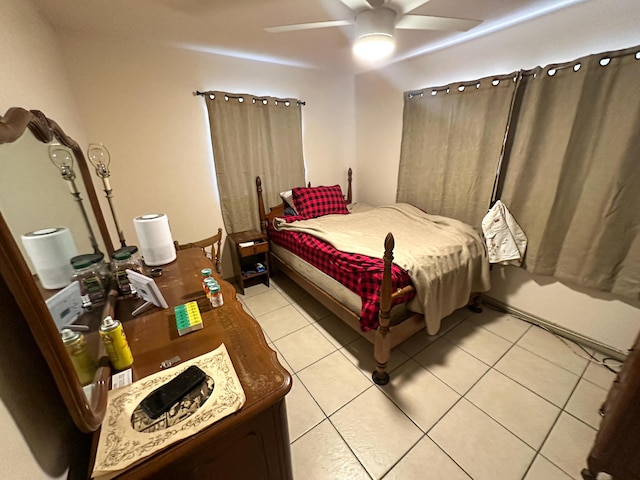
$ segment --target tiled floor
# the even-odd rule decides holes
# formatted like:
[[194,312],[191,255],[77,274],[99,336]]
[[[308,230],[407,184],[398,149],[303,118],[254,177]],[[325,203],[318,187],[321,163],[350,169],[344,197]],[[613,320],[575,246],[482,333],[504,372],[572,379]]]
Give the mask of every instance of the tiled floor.
[[261,284],[250,288],[239,298],[258,321],[283,365],[293,374],[293,387],[286,400],[287,405],[294,478],[304,480],[324,479],[533,480],[579,480],[599,423],[598,411],[615,374],[588,359],[576,345],[572,349],[550,333],[513,317],[485,308],[483,314],[474,314],[463,308],[444,320],[438,336],[415,335],[393,351],[390,363],[391,382],[383,387],[375,386],[370,375],[373,368],[372,346],[281,274],[271,280],[271,289]]

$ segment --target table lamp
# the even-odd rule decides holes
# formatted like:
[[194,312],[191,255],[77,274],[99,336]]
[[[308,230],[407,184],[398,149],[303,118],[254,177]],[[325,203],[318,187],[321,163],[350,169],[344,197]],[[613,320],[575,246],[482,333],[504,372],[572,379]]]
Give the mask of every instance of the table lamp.
[[113,191],[109,181],[110,173],[109,167],[111,160],[110,154],[107,148],[102,143],[91,143],[88,148],[87,155],[88,159],[95,169],[96,173],[102,180],[106,197],[108,201],[112,216],[117,230],[121,248],[115,252],[127,251],[133,255],[139,249],[135,246],[127,246],[123,232],[119,225],[113,203]]
[[89,234],[90,241],[94,252],[92,255],[99,256],[101,261],[104,255],[99,248],[79,191],[75,182],[76,176],[73,166],[74,156],[70,149],[60,144],[49,144],[49,157],[51,161],[60,171],[63,179],[68,182],[70,192],[80,209]]

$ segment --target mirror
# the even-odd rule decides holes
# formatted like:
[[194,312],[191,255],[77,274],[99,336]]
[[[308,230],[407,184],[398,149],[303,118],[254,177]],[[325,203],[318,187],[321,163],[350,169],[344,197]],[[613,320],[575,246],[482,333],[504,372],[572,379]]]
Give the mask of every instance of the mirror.
[[[43,288],[36,279],[34,264],[25,252],[21,238],[23,234],[46,228],[68,227],[78,254],[93,253],[96,246],[108,259],[114,249],[83,152],[75,141],[66,135],[58,125],[39,111],[12,107],[0,121],[0,160],[2,174],[0,181],[0,272],[20,307],[24,317],[53,374],[55,381],[74,421],[81,431],[90,432],[99,428],[106,408],[108,381],[111,372],[107,362],[97,363],[97,370],[91,384],[83,389],[45,302],[57,290]],[[71,193],[69,183],[62,178],[61,171],[50,161],[49,146],[54,142],[69,148],[74,157],[75,182],[87,215],[87,221]],[[104,359],[102,343],[98,340],[92,342],[95,359]],[[110,297],[112,301],[95,314],[100,317],[113,306],[114,299]],[[90,239],[90,229],[95,237],[95,247]],[[97,337],[97,331],[88,334]]]

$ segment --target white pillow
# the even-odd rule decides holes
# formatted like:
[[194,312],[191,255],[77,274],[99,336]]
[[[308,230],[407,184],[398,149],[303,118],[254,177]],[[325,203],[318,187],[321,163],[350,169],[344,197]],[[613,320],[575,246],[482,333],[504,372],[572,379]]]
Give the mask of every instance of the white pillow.
[[283,200],[285,204],[285,208],[288,206],[292,208],[296,213],[297,214],[294,203],[292,190],[288,190],[280,193],[280,195]]

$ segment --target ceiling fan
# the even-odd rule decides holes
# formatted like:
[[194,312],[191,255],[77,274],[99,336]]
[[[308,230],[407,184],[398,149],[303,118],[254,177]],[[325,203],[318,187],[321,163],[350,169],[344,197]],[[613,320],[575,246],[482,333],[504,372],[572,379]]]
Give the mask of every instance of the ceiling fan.
[[358,56],[370,60],[377,60],[390,55],[395,47],[394,35],[396,29],[431,30],[466,31],[480,24],[480,20],[407,14],[430,0],[340,0],[354,12],[354,18],[350,20],[337,20],[268,27],[264,30],[273,33],[353,25],[356,25],[356,34],[353,46],[354,53]]

